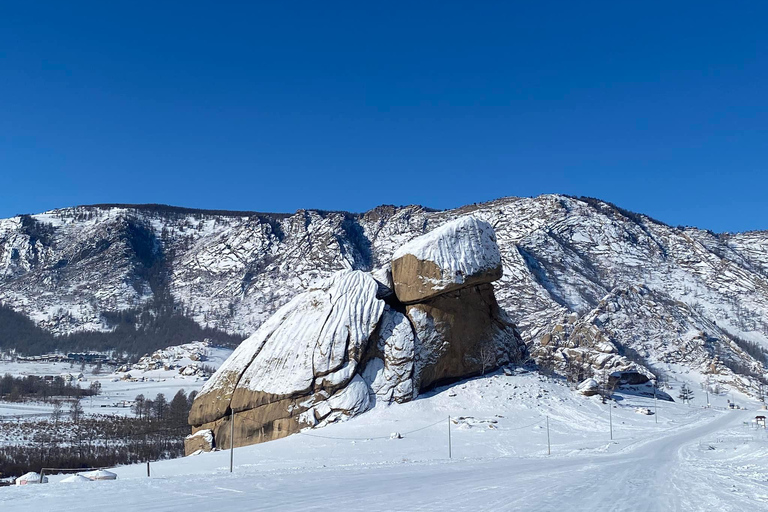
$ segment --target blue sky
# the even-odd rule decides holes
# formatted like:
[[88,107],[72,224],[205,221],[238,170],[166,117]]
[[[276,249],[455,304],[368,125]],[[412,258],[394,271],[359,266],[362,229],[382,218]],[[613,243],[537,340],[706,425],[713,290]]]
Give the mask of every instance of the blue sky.
[[104,202],[163,203],[192,207],[291,212],[301,208],[366,210],[380,204],[418,203],[441,209],[500,197],[561,193],[599,197],[672,224],[694,225],[719,231],[768,229],[768,93],[768,2],[285,2],[98,2],[4,2],[0,7],[0,217],[72,205]]

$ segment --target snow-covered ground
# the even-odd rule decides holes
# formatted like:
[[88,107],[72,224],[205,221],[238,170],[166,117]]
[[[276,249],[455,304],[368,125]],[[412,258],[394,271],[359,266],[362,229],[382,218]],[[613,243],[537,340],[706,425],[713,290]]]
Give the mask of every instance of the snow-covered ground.
[[[61,362],[46,362],[0,361],[0,377],[7,373],[16,377],[32,375],[39,376],[49,376],[72,375],[82,388],[88,388],[93,381],[98,381],[102,387],[99,395],[82,399],[81,403],[85,412],[92,414],[131,414],[129,403],[139,394],[152,399],[159,393],[163,393],[169,401],[181,388],[187,393],[200,390],[206,380],[196,375],[183,375],[178,370],[191,365],[203,365],[217,369],[231,353],[231,349],[203,346],[201,341],[161,350],[143,359],[135,367],[140,368],[149,360],[155,361],[160,368],[149,370],[130,368],[127,372],[114,372],[105,365],[102,372],[97,375],[93,374],[94,365],[87,365],[82,370],[80,365]],[[32,418],[49,416],[54,404],[39,402],[12,403],[0,401],[0,420],[7,420],[20,417]],[[204,355],[201,360],[189,359],[190,352],[198,359],[201,350]],[[82,380],[77,379],[79,373],[83,375]],[[132,379],[126,379],[128,373]],[[170,368],[163,370],[163,365]],[[0,432],[0,443],[3,438]]]
[[[378,407],[352,420],[267,443],[236,449],[234,474],[230,474],[228,450],[150,464],[152,477],[147,478],[145,464],[115,468],[118,481],[62,484],[63,476],[52,475],[50,484],[0,489],[0,510],[182,510],[226,506],[233,510],[612,510],[720,510],[768,510],[768,437],[765,430],[743,425],[759,414],[757,404],[740,401],[746,410],[726,410],[728,396],[709,396],[713,408],[704,408],[705,394],[698,392],[692,404],[658,402],[658,415],[639,414],[637,408],[655,409],[652,399],[621,395],[613,405],[602,404],[598,397],[582,397],[557,381],[532,373],[507,376],[500,372],[436,390],[406,404]],[[451,459],[448,452],[448,417],[451,416]],[[547,417],[550,426],[551,456],[547,448]],[[400,433],[401,439],[390,439],[392,433]]]

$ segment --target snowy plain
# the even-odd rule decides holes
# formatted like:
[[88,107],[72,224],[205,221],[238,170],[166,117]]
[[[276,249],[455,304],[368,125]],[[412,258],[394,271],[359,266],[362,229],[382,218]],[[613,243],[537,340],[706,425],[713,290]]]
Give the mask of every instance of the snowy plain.
[[[158,360],[175,367],[167,369],[140,370],[131,369],[127,372],[114,372],[105,365],[101,374],[93,375],[94,365],[86,365],[82,370],[80,365],[61,362],[0,361],[0,376],[8,373],[15,377],[32,376],[56,376],[69,374],[76,378],[81,372],[83,376],[79,383],[82,388],[87,388],[97,380],[101,385],[101,391],[99,395],[82,399],[81,403],[85,412],[89,414],[116,414],[127,415],[132,414],[129,405],[139,393],[152,400],[159,393],[163,393],[169,401],[182,388],[186,393],[200,390],[206,380],[196,375],[181,375],[177,367],[198,364],[203,364],[212,368],[218,368],[232,353],[231,349],[212,347],[202,347],[205,356],[203,361],[194,361],[178,349],[182,347],[194,347],[200,352],[199,341],[183,346],[166,348],[154,354],[164,357]],[[13,403],[0,401],[0,420],[6,421],[21,418],[33,419],[49,416],[54,407],[52,403],[36,402]],[[123,380],[129,373],[132,380]],[[0,431],[0,443],[3,437]]]
[[[145,464],[114,468],[118,481],[62,484],[63,475],[51,475],[49,484],[0,489],[0,510],[159,511],[226,507],[232,510],[500,510],[723,511],[768,510],[768,435],[751,425],[759,406],[738,395],[709,396],[711,408],[704,407],[707,398],[697,387],[692,404],[658,402],[658,415],[639,414],[638,408],[655,409],[653,399],[619,394],[615,403],[603,404],[599,397],[583,397],[560,381],[531,372],[509,375],[499,372],[435,390],[405,404],[378,407],[349,421],[307,431],[279,440],[234,450],[234,473],[229,473],[230,451],[220,451],[151,464],[151,477],[147,477]],[[728,399],[736,400],[745,410],[727,410]],[[448,452],[449,415],[451,435],[451,459]],[[674,382],[670,394],[676,396],[680,382]],[[547,420],[552,453],[547,449]]]

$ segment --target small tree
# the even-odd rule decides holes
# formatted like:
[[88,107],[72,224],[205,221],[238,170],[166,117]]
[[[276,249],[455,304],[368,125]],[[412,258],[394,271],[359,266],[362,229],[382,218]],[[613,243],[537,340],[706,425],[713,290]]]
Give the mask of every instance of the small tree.
[[602,401],[605,404],[612,396],[617,380],[611,378],[609,372],[603,371],[602,380],[599,387],[599,394],[601,395]]
[[484,342],[481,346],[479,352],[479,358],[482,368],[481,375],[484,375],[487,369],[492,368],[497,362],[496,348],[493,343],[489,342]]
[[101,391],[102,386],[100,382],[98,381],[94,381],[90,384],[89,388],[89,392],[90,391],[92,395],[99,395]]
[[155,399],[154,404],[154,413],[155,417],[159,420],[163,420],[167,417],[168,409],[168,404],[164,394],[162,393],[158,393]]
[[177,392],[171,401],[169,407],[169,423],[174,427],[186,426],[189,412],[187,397],[183,389]]
[[136,417],[140,419],[142,418],[144,410],[144,406],[145,398],[143,394],[140,394],[135,397],[134,403],[131,408]]
[[689,403],[693,396],[694,395],[692,390],[685,383],[681,386],[680,393],[678,396],[683,402],[684,403]]
[[51,414],[51,418],[56,425],[61,420],[63,413],[62,408],[62,404],[60,400],[53,400],[53,410]]
[[144,420],[151,420],[155,410],[154,401],[150,399],[146,399],[143,403],[143,409],[142,416]]

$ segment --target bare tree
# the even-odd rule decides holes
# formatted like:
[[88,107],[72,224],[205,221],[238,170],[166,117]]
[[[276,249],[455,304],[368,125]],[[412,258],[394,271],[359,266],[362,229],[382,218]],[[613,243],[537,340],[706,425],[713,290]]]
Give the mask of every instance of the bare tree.
[[614,391],[617,380],[615,379],[611,379],[610,374],[604,370],[602,376],[602,381],[599,387],[599,393],[602,399],[602,403],[606,403],[611,398]]
[[481,375],[485,374],[486,370],[492,367],[497,363],[497,359],[496,348],[491,342],[484,342],[481,346],[479,352],[479,358],[482,368]]
[[62,408],[62,404],[60,400],[53,400],[53,410],[51,414],[51,418],[56,425],[61,420],[63,413]]
[[78,424],[81,418],[84,411],[82,406],[80,403],[79,399],[76,399],[71,402],[69,413],[70,417],[74,424]]

